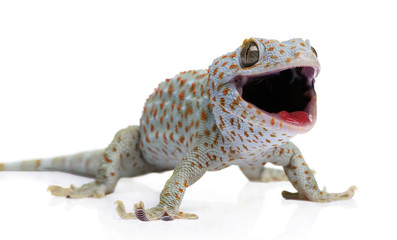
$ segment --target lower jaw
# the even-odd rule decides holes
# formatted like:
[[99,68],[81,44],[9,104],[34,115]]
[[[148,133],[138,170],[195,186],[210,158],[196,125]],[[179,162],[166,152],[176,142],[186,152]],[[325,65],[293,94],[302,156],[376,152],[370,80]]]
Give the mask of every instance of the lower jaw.
[[303,111],[296,111],[292,112],[282,111],[277,114],[279,118],[286,122],[299,125],[305,124],[311,121],[309,114]]
[[314,125],[316,121],[316,97],[314,92],[312,98],[307,105],[304,111],[292,111],[294,112],[281,111],[277,113],[271,113],[261,110],[263,112],[267,115],[278,120],[279,121],[284,123],[283,125],[288,127],[289,129],[296,130],[297,133],[301,133],[309,131]]

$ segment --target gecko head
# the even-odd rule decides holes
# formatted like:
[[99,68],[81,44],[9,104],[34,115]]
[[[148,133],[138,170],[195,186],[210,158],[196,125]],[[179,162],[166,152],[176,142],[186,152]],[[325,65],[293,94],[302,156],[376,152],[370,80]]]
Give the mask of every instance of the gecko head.
[[[257,38],[245,39],[241,46],[232,52],[215,59],[209,70],[209,81],[210,95],[214,108],[214,115],[227,115],[249,124],[289,134],[303,133],[308,131],[314,126],[316,119],[316,94],[314,88],[315,79],[319,73],[320,67],[316,52],[308,40],[294,39],[282,42]],[[228,125],[224,121],[217,121],[218,124]]]

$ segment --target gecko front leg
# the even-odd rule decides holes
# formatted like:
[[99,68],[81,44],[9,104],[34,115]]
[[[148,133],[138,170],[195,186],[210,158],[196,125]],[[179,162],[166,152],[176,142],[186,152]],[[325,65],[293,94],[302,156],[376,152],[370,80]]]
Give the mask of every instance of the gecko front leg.
[[186,213],[179,211],[180,204],[187,188],[203,176],[211,164],[211,160],[206,154],[205,146],[200,146],[195,148],[187,154],[185,158],[181,160],[175,168],[173,173],[169,180],[166,183],[160,195],[160,201],[157,206],[149,209],[145,209],[143,202],[134,205],[134,213],[126,213],[124,205],[121,201],[116,201],[116,210],[120,216],[125,219],[134,219],[136,218],[142,221],[158,220],[189,219],[196,219],[199,217],[195,214]]
[[284,168],[286,174],[289,180],[298,192],[292,193],[285,191],[282,192],[282,196],[287,199],[304,200],[319,202],[327,202],[339,200],[344,200],[352,198],[357,187],[356,186],[352,186],[344,192],[338,193],[329,193],[325,190],[320,190],[314,177],[313,171],[309,167],[305,161],[299,149],[295,145],[290,142],[288,142],[285,147],[284,153],[282,155],[288,151],[290,154],[288,157],[288,161],[281,161],[281,164]]

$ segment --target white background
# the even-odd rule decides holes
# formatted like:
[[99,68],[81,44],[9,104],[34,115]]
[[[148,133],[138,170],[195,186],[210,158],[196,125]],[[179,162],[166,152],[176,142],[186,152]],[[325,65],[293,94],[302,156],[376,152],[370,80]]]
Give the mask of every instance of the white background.
[[246,37],[262,37],[283,40],[298,37],[310,39],[318,54],[323,68],[316,82],[318,98],[318,123],[311,132],[296,137],[294,141],[300,148],[310,166],[317,171],[316,177],[320,186],[326,185],[329,192],[342,191],[354,184],[360,189],[352,200],[324,204],[283,200],[281,190],[293,190],[290,183],[249,183],[236,167],[207,174],[186,193],[181,210],[198,214],[200,219],[195,221],[151,222],[128,221],[120,219],[114,209],[114,201],[119,199],[124,201],[128,210],[132,210],[133,203],[143,200],[148,208],[157,204],[159,193],[171,172],[121,180],[114,193],[103,199],[87,199],[77,200],[52,197],[46,190],[47,185],[81,185],[90,179],[59,173],[32,173],[0,172],[0,222],[2,239],[168,239],[172,238],[213,239],[395,239],[396,213],[396,116],[396,13],[391,1],[199,1],[195,3],[188,1],[41,1],[0,1],[0,137],[1,161],[6,162],[32,158],[54,156],[105,147],[111,140],[116,131],[131,124],[138,124],[144,101],[159,82],[184,70],[207,68],[214,58],[237,48]]

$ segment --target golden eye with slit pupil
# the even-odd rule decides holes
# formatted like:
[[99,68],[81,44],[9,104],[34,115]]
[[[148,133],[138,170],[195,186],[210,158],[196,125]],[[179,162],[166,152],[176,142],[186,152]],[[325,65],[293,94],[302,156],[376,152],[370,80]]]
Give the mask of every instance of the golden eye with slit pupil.
[[316,50],[312,47],[311,48],[312,52],[314,53],[317,58],[318,56]]
[[242,49],[240,54],[241,64],[243,68],[250,67],[257,63],[259,59],[259,49],[256,43],[254,42],[247,42]]

